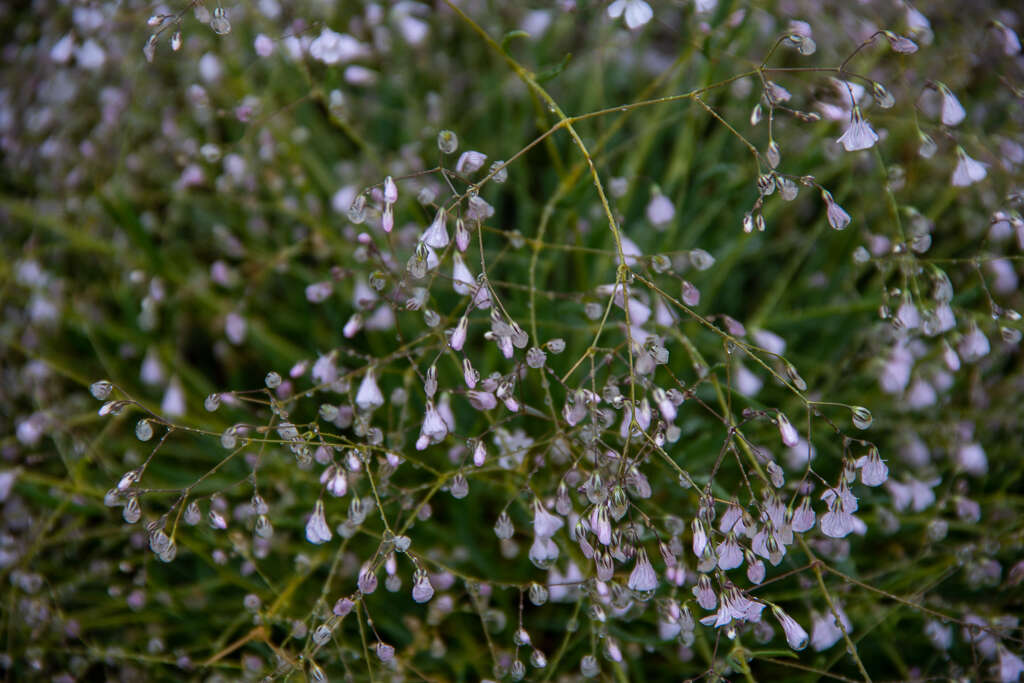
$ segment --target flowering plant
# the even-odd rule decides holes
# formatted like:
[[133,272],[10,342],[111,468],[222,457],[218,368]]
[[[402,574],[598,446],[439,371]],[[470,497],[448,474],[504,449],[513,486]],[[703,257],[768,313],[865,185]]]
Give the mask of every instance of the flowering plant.
[[11,677],[281,679],[630,678],[1018,678],[1021,672],[1019,484],[1021,187],[1019,14],[994,8],[937,29],[913,5],[872,2],[829,9],[801,1],[748,9],[712,0],[666,6],[637,0],[496,10],[481,3],[331,5],[264,1],[242,8],[191,3],[145,16],[115,3],[66,8],[37,27],[36,16],[10,9],[19,37],[5,70],[46,86],[0,90],[9,310],[4,325],[8,433],[0,473],[0,569],[7,581],[4,668]]

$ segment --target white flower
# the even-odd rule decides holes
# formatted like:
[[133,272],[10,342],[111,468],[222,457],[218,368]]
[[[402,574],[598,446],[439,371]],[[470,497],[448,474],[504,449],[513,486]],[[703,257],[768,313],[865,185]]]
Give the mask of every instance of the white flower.
[[674,218],[675,210],[673,203],[666,196],[657,191],[652,197],[646,208],[646,216],[649,222],[656,227],[660,227],[666,225]]
[[939,84],[939,89],[942,96],[941,113],[941,120],[944,125],[949,126],[954,126],[960,123],[964,119],[966,114],[964,109],[954,94],[944,84]]
[[437,409],[432,401],[428,400],[426,404],[425,414],[421,430],[421,436],[425,436],[431,441],[436,443],[444,439],[448,432],[448,426]]
[[72,57],[75,46],[74,37],[71,33],[67,33],[52,47],[49,55],[51,60],[60,64],[66,64]]
[[418,603],[424,603],[429,601],[434,594],[434,589],[426,572],[422,570],[417,570],[414,575],[414,583],[412,591],[413,600]]
[[609,17],[614,19],[624,15],[625,22],[628,28],[632,30],[644,25],[650,21],[653,16],[653,12],[649,4],[644,0],[616,0],[608,6],[607,12]]
[[826,190],[822,190],[822,196],[827,208],[827,218],[831,227],[837,230],[841,230],[848,226],[851,220],[848,213],[835,201],[830,192]]
[[547,511],[539,500],[535,498],[534,503],[534,519],[533,523],[534,529],[534,533],[539,537],[549,538],[563,526],[563,520],[557,516],[552,514]]
[[692,543],[692,547],[694,554],[698,559],[702,557],[708,542],[707,535],[703,524],[699,519],[695,518],[691,525],[693,534]]
[[322,501],[318,499],[315,504],[314,510],[306,525],[306,538],[312,543],[317,544],[321,544],[330,540],[332,536],[331,530],[327,524]]
[[486,163],[487,156],[477,151],[470,150],[462,153],[456,163],[455,172],[466,175],[472,174],[479,170]]
[[842,136],[837,141],[844,147],[847,152],[862,150],[871,148],[878,141],[878,136],[869,123],[863,118],[858,107],[854,107],[852,111],[852,115],[850,124]]
[[448,245],[449,241],[449,237],[446,225],[446,214],[444,209],[439,209],[432,223],[424,233],[422,237],[423,243],[429,247],[442,249]]
[[729,534],[725,540],[717,546],[716,551],[718,558],[718,565],[721,570],[725,571],[736,568],[742,565],[743,561],[743,553],[738,543],[733,535]]
[[958,162],[954,170],[951,181],[953,186],[958,187],[967,186],[986,178],[987,172],[984,164],[968,156],[962,147],[957,147]]
[[649,560],[645,549],[642,546],[637,553],[635,566],[628,579],[628,587],[632,590],[639,592],[646,592],[656,590],[658,583],[658,579],[655,571]]
[[803,649],[806,645],[808,641],[808,634],[799,623],[786,613],[774,605],[772,610],[783,629],[787,642],[792,649],[798,651]]
[[184,415],[186,411],[184,390],[179,378],[176,376],[171,378],[170,382],[163,398],[161,406],[161,413],[166,417],[171,418],[180,417]]
[[959,350],[960,356],[967,362],[972,363],[987,355],[990,351],[990,345],[986,336],[980,331],[976,325],[972,325],[970,330],[964,336],[960,341]]
[[392,176],[387,176],[384,183],[383,196],[385,203],[390,204],[397,202],[398,196],[398,190]]
[[364,56],[368,51],[364,45],[351,35],[337,33],[328,28],[324,28],[320,35],[309,44],[309,53],[311,57],[328,65],[334,65],[342,62],[346,62]]
[[355,399],[355,403],[360,410],[367,411],[372,411],[384,404],[384,397],[375,379],[373,369],[369,368],[361,383]]
[[456,351],[461,350],[466,340],[468,329],[468,320],[466,316],[462,316],[459,321],[449,340],[449,344],[452,349]]
[[956,463],[966,472],[970,475],[979,477],[984,475],[987,471],[987,457],[985,452],[981,445],[977,443],[969,443],[960,446],[955,455]]
[[860,470],[861,481],[864,485],[873,487],[878,486],[885,482],[888,477],[888,468],[881,459],[877,450],[873,448],[869,454],[858,459],[856,465]]
[[1015,31],[998,20],[994,20],[992,24],[998,35],[998,39],[1003,48],[1004,54],[1008,56],[1016,55],[1022,50],[1020,39]]
[[[830,612],[826,616],[815,615],[813,620],[811,642],[813,648],[817,653],[830,648],[842,637],[843,632],[838,626],[834,615]],[[847,633],[852,632],[852,626],[843,610],[836,605],[836,610],[839,614],[841,622]]]
[[781,438],[783,442],[787,447],[792,448],[798,445],[800,440],[799,434],[789,421],[787,417],[780,413],[777,420]]
[[455,292],[461,295],[465,295],[471,293],[473,289],[475,280],[471,272],[465,263],[461,253],[457,251],[453,255],[453,288]]
[[265,58],[272,55],[275,47],[273,40],[267,35],[259,33],[254,40],[254,50],[259,57]]
[[547,568],[559,557],[559,547],[548,537],[537,536],[530,549],[528,557],[535,565],[541,568]]

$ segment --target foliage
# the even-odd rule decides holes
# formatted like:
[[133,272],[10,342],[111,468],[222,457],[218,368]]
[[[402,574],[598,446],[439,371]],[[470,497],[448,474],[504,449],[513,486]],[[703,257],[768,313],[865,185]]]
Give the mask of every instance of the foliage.
[[540,10],[509,3],[260,3],[229,5],[50,4],[2,10],[7,42],[0,90],[3,353],[0,569],[5,676],[13,680],[504,679],[1019,679],[1022,650],[1021,340],[1022,62],[1019,12],[988,4],[931,3],[925,15],[904,2],[562,2]]

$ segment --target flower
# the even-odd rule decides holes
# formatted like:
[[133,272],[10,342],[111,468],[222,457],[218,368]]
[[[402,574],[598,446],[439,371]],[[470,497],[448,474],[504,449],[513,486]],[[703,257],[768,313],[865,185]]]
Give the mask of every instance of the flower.
[[959,353],[963,360],[969,363],[975,362],[986,355],[990,352],[990,344],[986,336],[977,326],[972,324],[970,329],[961,340],[959,346]]
[[726,539],[717,546],[716,551],[718,558],[718,565],[721,570],[725,571],[736,568],[742,565],[743,561],[743,554],[740,547],[733,534],[729,534]]
[[610,520],[608,516],[608,511],[606,506],[602,504],[594,507],[589,520],[591,529],[595,534],[600,543],[607,546],[611,544],[612,536],[612,529]]
[[455,171],[460,174],[467,175],[472,174],[479,170],[486,163],[487,156],[477,151],[469,150],[461,154],[455,166]]
[[952,185],[956,187],[965,187],[986,178],[987,173],[985,165],[967,155],[963,148],[958,146],[957,150],[958,162],[954,170],[951,181]]
[[703,524],[699,519],[695,518],[691,525],[693,534],[692,547],[694,554],[698,559],[702,557],[705,549],[708,543],[707,535]]
[[941,111],[941,120],[944,125],[949,126],[954,126],[960,123],[965,117],[966,113],[959,101],[949,88],[940,83],[938,87],[942,96]]
[[[813,649],[818,652],[828,649],[834,645],[842,636],[843,632],[837,624],[834,614],[830,613],[826,616],[815,615],[813,619],[811,642]],[[853,629],[844,611],[838,605],[834,608],[838,613],[844,630],[849,634]]]
[[544,538],[550,538],[565,524],[561,518],[548,512],[539,499],[535,499],[533,507],[534,511],[534,518],[533,525],[536,536]]
[[429,247],[442,249],[447,246],[449,242],[449,238],[446,225],[446,214],[443,208],[439,209],[433,221],[426,231],[423,233],[422,240],[425,245]]
[[1022,50],[1020,39],[1015,31],[998,20],[991,21],[992,28],[997,31],[998,40],[1003,48],[1005,56],[1012,56],[1018,54]]
[[798,432],[791,424],[786,416],[780,413],[777,419],[777,423],[780,431],[780,435],[783,442],[787,447],[792,448],[799,444],[800,438]]
[[475,279],[467,266],[461,253],[456,250],[453,254],[453,288],[455,292],[461,295],[465,295],[471,293],[474,287]]
[[307,540],[315,544],[321,544],[330,540],[333,535],[326,521],[322,500],[318,499],[315,504],[314,511],[307,522],[305,530]]
[[644,0],[616,0],[608,6],[607,12],[609,17],[615,19],[624,15],[625,22],[628,28],[632,30],[644,25],[650,21],[653,16],[653,12],[649,4]]
[[827,210],[827,218],[831,227],[837,230],[841,230],[848,226],[851,220],[849,215],[834,199],[829,191],[822,189],[822,197],[826,204]]
[[365,56],[368,52],[368,48],[351,35],[337,33],[328,28],[324,28],[320,35],[311,41],[309,48],[309,53],[311,57],[328,65],[332,65],[353,60]]
[[792,649],[798,651],[806,647],[808,640],[808,634],[798,622],[777,606],[772,606],[772,612],[776,617],[783,629],[787,642]]
[[717,603],[717,597],[712,586],[710,579],[706,574],[700,574],[696,585],[692,588],[692,592],[700,606],[707,610],[714,609]]
[[[435,406],[433,401],[428,399],[426,405],[424,418],[421,429],[421,440],[425,438],[430,442],[436,443],[444,439],[449,430],[447,425],[438,410]],[[420,447],[420,441],[417,441],[417,450],[423,450]],[[425,449],[426,444],[422,445]]]
[[466,340],[468,331],[468,319],[464,314],[460,319],[449,340],[449,345],[453,350],[457,351],[461,350]]
[[725,592],[716,614],[701,619],[701,624],[712,625],[716,628],[728,625],[734,620],[739,621],[760,622],[761,614],[765,604],[750,599],[744,596],[737,588],[733,587]]
[[873,487],[878,486],[885,482],[888,477],[888,468],[880,457],[877,449],[872,448],[869,454],[858,459],[856,465],[860,470],[861,481],[864,485]]
[[850,124],[844,133],[837,141],[844,147],[847,152],[862,150],[871,148],[879,138],[877,134],[866,120],[862,116],[859,107],[854,106],[852,112],[851,120]]
[[792,530],[798,533],[802,533],[811,529],[815,522],[815,514],[810,503],[810,499],[805,497],[801,503],[794,511],[792,522]]
[[368,412],[375,410],[384,404],[384,398],[374,376],[373,368],[369,368],[364,376],[357,393],[355,400],[356,405],[360,410]]
[[628,580],[628,587],[632,590],[639,592],[646,592],[655,590],[658,584],[658,580],[657,575],[648,557],[645,549],[642,546],[638,551],[636,557],[636,562]]
[[537,536],[534,541],[530,549],[528,557],[533,564],[538,567],[544,569],[549,567],[559,557],[559,547],[548,537]]
[[652,196],[645,210],[646,216],[649,222],[656,227],[661,227],[666,225],[674,218],[675,212],[675,208],[671,200],[659,191],[656,191]]

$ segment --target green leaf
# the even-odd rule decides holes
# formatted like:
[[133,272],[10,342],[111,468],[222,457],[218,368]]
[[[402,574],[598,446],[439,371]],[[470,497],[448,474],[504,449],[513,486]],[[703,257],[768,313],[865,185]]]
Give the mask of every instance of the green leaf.
[[567,53],[559,64],[558,64],[538,73],[535,77],[535,82],[542,83],[552,79],[560,74],[567,65],[572,56],[572,53]]
[[502,38],[500,45],[501,51],[507,53],[508,51],[508,47],[512,40],[519,38],[529,38],[530,34],[522,30],[514,30],[506,33]]

